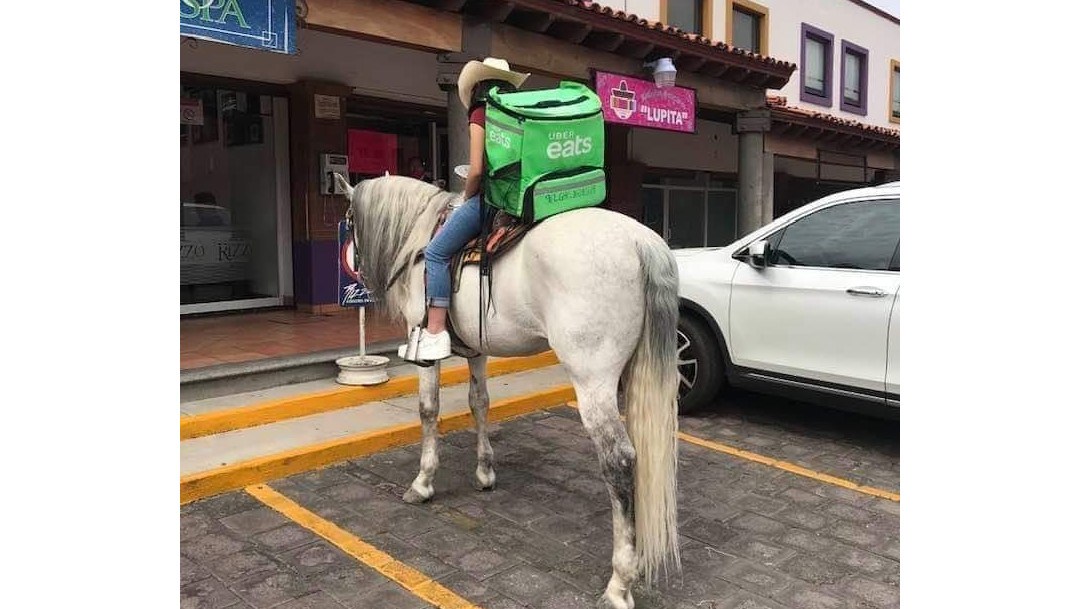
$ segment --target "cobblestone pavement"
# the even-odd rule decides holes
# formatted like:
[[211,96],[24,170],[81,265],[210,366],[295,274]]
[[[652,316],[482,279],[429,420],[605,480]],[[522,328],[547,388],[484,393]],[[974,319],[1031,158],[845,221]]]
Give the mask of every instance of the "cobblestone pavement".
[[[419,467],[418,446],[390,451],[270,483],[273,488],[485,609],[594,607],[610,574],[611,510],[591,441],[585,436],[575,410],[564,407],[493,425],[491,439],[496,454],[497,490],[479,493],[470,486],[475,463],[475,434],[463,431],[442,437],[435,499],[422,506],[408,506],[399,499]],[[899,606],[899,504],[683,442],[680,448],[680,531],[684,572],[652,590],[635,590],[638,608],[710,609],[807,608],[890,608]],[[245,493],[234,492],[181,507],[181,607],[405,609],[430,606],[391,581]],[[748,394],[734,394],[714,411],[680,420],[684,432],[890,491],[899,492],[899,425]]]

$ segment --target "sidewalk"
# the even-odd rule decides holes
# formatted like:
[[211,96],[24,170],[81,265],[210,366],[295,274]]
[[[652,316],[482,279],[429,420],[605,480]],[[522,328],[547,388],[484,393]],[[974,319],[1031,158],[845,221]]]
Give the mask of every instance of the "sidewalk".
[[[181,371],[229,363],[249,362],[277,357],[298,355],[359,346],[359,332],[358,311],[354,309],[342,309],[340,313],[316,314],[292,310],[227,314],[194,318],[180,318],[181,345],[180,366]],[[370,345],[406,337],[404,327],[395,326],[373,310],[368,310],[366,321],[366,343]]]

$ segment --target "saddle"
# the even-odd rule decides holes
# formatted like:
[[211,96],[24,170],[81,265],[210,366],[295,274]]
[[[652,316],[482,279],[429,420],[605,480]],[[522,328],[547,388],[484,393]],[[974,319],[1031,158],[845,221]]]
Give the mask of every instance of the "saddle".
[[[500,209],[490,208],[485,213],[485,225],[479,236],[471,240],[457,253],[452,257],[450,266],[452,294],[456,294],[460,287],[460,281],[464,268],[471,265],[481,265],[482,275],[485,267],[489,268],[493,261],[518,243],[521,239],[536,223],[529,223]],[[464,357],[472,357],[478,354],[463,343],[457,335],[448,316],[447,327],[451,337],[451,351],[457,355]],[[440,212],[431,235],[432,239],[440,231],[454,209],[447,205]]]

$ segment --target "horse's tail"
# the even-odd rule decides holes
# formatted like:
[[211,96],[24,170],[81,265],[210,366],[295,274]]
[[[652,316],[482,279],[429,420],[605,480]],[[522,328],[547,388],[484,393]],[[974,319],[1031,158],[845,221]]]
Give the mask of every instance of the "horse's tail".
[[643,330],[635,351],[623,374],[628,432],[636,452],[635,507],[636,548],[644,583],[652,583],[661,567],[665,572],[682,570],[677,535],[677,454],[678,410],[677,401],[678,381],[677,370],[678,272],[674,257],[666,244],[657,238],[638,242],[638,253],[643,272],[645,309]]

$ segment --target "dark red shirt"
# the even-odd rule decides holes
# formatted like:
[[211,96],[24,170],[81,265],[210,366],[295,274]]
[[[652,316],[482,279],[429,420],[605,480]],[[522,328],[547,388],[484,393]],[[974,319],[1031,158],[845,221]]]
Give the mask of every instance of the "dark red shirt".
[[476,124],[482,127],[485,127],[485,106],[481,105],[472,110],[469,115],[469,124]]

